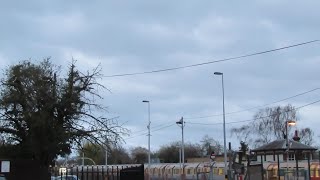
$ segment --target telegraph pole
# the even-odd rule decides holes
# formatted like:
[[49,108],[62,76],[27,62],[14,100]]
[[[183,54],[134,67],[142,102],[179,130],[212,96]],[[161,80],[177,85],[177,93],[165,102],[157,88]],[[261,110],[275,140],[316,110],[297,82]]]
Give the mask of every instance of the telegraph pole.
[[150,130],[151,121],[150,118],[150,101],[146,100],[141,101],[144,103],[147,103],[148,105],[148,123],[147,127],[148,131],[148,136],[147,134],[148,138],[148,179],[150,179],[150,173],[151,175],[150,166],[151,160],[150,153],[151,155],[150,150],[150,135],[151,137]]
[[184,173],[184,161],[185,163],[184,156],[184,127],[185,123],[183,119],[183,117],[181,117],[181,119],[177,122],[176,123],[176,124],[181,125],[182,135],[182,142],[181,147],[182,151],[181,149],[182,153],[182,163],[183,175]]

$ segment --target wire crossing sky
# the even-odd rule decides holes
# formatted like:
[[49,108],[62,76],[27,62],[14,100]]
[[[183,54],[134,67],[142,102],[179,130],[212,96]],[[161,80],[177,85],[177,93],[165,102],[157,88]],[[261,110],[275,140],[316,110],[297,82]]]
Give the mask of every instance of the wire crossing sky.
[[103,76],[108,78],[112,77],[115,77],[130,76],[146,74],[157,73],[161,72],[177,70],[182,69],[189,68],[206,65],[222,62],[234,60],[241,59],[248,57],[260,55],[283,50],[305,45],[317,42],[320,40],[311,40],[313,41],[308,41],[296,44],[286,46],[274,49],[267,50],[253,53],[242,55],[234,57],[221,59],[217,60],[210,61],[196,64],[187,65],[185,66],[175,67],[163,69],[148,71],[132,73],[117,74],[113,75],[109,75]]
[[[265,116],[257,118],[242,120],[226,122],[226,124],[235,124],[239,123],[250,122],[263,119],[264,118],[270,117],[271,115],[269,116]],[[216,123],[200,123],[189,121],[184,122],[187,124],[200,125],[211,125],[209,126],[223,124],[222,122]],[[167,128],[171,127],[176,124],[172,124],[168,125],[163,124],[161,125],[157,125],[156,127],[160,126],[164,126],[151,131],[154,132],[166,129]],[[296,110],[298,110],[312,105],[320,102],[320,100],[316,100],[316,101],[311,102],[307,104],[294,108]],[[146,136],[147,134],[147,130],[140,130],[142,131],[134,132],[134,134],[135,134],[139,132],[144,132],[144,133],[137,135],[132,136],[125,139],[126,140],[137,137],[142,136]]]
[[[262,105],[249,108],[244,109],[239,111],[227,112],[225,114],[226,115],[234,114],[243,112],[259,108],[268,106],[281,102],[297,97],[313,92],[319,90],[320,88],[316,88],[309,90],[295,95],[278,100],[277,100],[273,102]],[[218,116],[222,116],[223,114],[218,114],[214,115],[201,116],[195,117],[187,117],[184,119],[198,119],[214,117]]]
[[[223,139],[222,125],[209,125],[222,122],[219,119],[223,112],[221,78],[213,76],[214,71],[223,73],[225,89],[225,108],[227,116],[227,141],[238,144],[238,139],[231,136],[231,128],[239,123],[250,123],[255,113],[260,108],[276,106],[289,103],[294,107],[300,107],[319,99],[320,78],[319,73],[320,62],[319,39],[320,26],[317,22],[320,16],[320,1],[253,1],[249,2],[237,1],[230,2],[205,0],[201,1],[154,1],[140,0],[79,2],[65,1],[40,1],[31,0],[18,2],[5,0],[0,7],[0,65],[4,73],[6,68],[26,59],[36,63],[51,56],[52,63],[61,68],[61,74],[66,73],[72,59],[76,60],[76,67],[83,73],[97,68],[102,70],[97,82],[108,89],[97,89],[97,93],[103,98],[94,100],[106,108],[108,112],[94,111],[95,115],[108,117],[119,117],[113,120],[130,130],[130,137],[123,135],[125,139],[124,148],[128,149],[139,146],[148,147],[148,138],[145,134],[148,123],[148,110],[142,100],[150,100],[151,140],[151,150],[155,152],[160,146],[181,140],[181,129],[175,124],[182,116],[186,119],[185,142],[199,143],[204,135],[208,135],[218,141]],[[310,127],[315,133],[315,137],[320,135],[316,129],[319,125],[320,111],[320,103],[315,103],[299,110],[299,124],[295,127],[298,129]],[[199,125],[190,123],[199,123],[208,125]],[[91,98],[86,93],[84,98]]]

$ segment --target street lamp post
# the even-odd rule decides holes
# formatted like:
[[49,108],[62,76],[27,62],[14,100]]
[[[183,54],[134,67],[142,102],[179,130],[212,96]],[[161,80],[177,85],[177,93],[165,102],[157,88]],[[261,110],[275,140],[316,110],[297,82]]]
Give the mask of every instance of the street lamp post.
[[148,127],[147,125],[148,131],[148,136],[147,134],[148,138],[148,179],[150,179],[150,123],[151,125],[150,116],[150,102],[146,100],[144,100],[141,102],[148,103]]
[[84,151],[82,154],[82,166],[84,166]]
[[184,123],[185,123],[183,119],[183,117],[181,117],[181,119],[177,122],[176,123],[176,124],[181,125],[182,133],[181,149],[182,159],[182,171],[183,169],[182,173],[184,174],[184,161],[185,163],[184,156]]
[[106,139],[105,152],[106,157],[105,160],[105,164],[107,167],[108,163],[108,136]]
[[179,164],[180,170],[182,166],[181,161],[181,144],[180,144],[178,145],[177,146],[178,150],[179,148]]
[[227,171],[227,158],[226,143],[226,136],[225,121],[225,110],[224,95],[224,86],[223,73],[219,72],[214,72],[214,75],[221,75],[222,79],[222,87],[223,103],[223,129],[224,145],[224,168],[225,178],[227,174],[226,175]]
[[108,164],[108,151],[106,146],[105,155],[106,155],[105,162],[106,167]]
[[286,161],[287,161],[286,163],[287,179],[289,178],[288,170],[289,170],[288,166],[289,158],[289,147],[290,149],[289,145],[288,130],[288,126],[293,126],[297,123],[295,121],[291,120],[287,120],[286,123],[285,127],[286,135],[286,150],[287,154]]

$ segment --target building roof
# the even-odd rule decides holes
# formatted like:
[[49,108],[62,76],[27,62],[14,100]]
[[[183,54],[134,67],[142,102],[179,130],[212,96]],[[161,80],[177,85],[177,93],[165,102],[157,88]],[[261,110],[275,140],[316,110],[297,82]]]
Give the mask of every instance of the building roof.
[[[276,140],[270,143],[266,144],[262,146],[252,150],[252,152],[258,152],[275,151],[285,151],[287,150],[286,141],[287,140],[283,139],[281,140]],[[314,151],[318,149],[301,143],[291,140],[289,140],[289,149],[292,150],[301,150]]]

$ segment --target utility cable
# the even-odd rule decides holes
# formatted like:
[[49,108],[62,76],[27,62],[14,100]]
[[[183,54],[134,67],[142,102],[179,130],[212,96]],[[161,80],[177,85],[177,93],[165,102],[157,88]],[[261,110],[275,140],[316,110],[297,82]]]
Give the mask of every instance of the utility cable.
[[[168,128],[176,124],[174,123],[169,125],[153,130],[152,132],[160,131],[160,130]],[[131,139],[136,137],[148,135],[148,133],[144,133],[142,134],[141,134],[130,137],[123,139],[126,140]]]
[[[272,115],[267,115],[269,116],[265,116],[257,118],[246,120],[234,121],[230,122],[226,122],[225,124],[229,124],[240,123],[245,122],[254,121],[269,117],[274,116]],[[317,103],[320,102],[320,100],[319,100],[312,102],[302,106],[300,106],[291,110],[285,111],[288,112],[289,112],[293,110],[298,110],[303,108]],[[224,124],[222,123],[200,123],[186,122],[190,124],[203,125],[213,125]]]
[[287,46],[284,46],[279,48],[273,49],[257,52],[252,53],[238,56],[227,58],[215,60],[210,61],[206,62],[188,65],[175,67],[162,69],[148,71],[131,73],[127,73],[110,75],[102,76],[105,77],[109,78],[112,77],[118,77],[129,76],[146,74],[157,73],[161,72],[177,70],[182,69],[189,68],[206,65],[215,63],[228,61],[245,58],[248,57],[260,55],[283,50],[288,49],[295,47],[301,46],[312,43],[318,42],[320,40],[311,40],[313,41],[309,41],[291,45]]
[[[151,127],[151,129],[153,129],[163,126],[169,123],[164,123],[162,124],[156,125]],[[149,131],[147,130],[143,129],[145,130],[140,130],[133,132],[132,133],[132,134],[136,134],[141,132],[145,132]],[[155,130],[151,130],[153,131]],[[170,124],[171,124],[171,123],[170,122]]]
[[[320,88],[315,88],[310,90],[309,90],[295,95],[278,100],[273,102],[262,105],[249,108],[237,111],[229,112],[225,113],[225,115],[227,115],[239,113],[255,109],[267,106],[278,103],[284,101],[300,96],[307,94],[320,89]],[[213,115],[202,116],[194,117],[187,117],[184,119],[200,119],[214,117],[218,116],[222,116],[224,114],[217,114]]]
[[[232,124],[246,122],[258,120],[269,117],[273,116],[272,115],[268,115],[268,116],[261,117],[252,119],[236,121],[226,122],[225,124]],[[166,125],[164,124],[163,124],[152,127],[152,129],[158,127],[160,128],[158,128],[152,131],[153,132],[159,131],[160,130],[165,129],[174,125],[175,123],[162,127],[160,126]],[[222,124],[224,123],[196,123],[188,121],[187,121],[184,123],[199,125],[217,125]],[[303,108],[317,103],[320,102],[320,100],[319,100],[312,102],[305,105],[294,108],[294,110],[298,110]],[[131,139],[136,137],[148,135],[148,133],[146,132],[144,133],[130,137],[123,139],[126,140]],[[140,131],[136,131],[135,133],[143,132],[148,130],[142,130]],[[310,90],[310,92],[314,90],[318,89],[320,88],[315,88],[317,89]],[[287,112],[291,111],[293,110],[290,110]],[[307,92],[309,92],[308,90]],[[301,92],[300,94],[302,94]],[[296,94],[295,96],[297,96]],[[287,99],[286,97],[285,99]]]
[[[266,106],[283,101],[296,97],[312,92],[320,89],[320,88],[317,88],[301,93],[283,99],[259,106],[254,107],[239,111],[238,111],[227,113],[225,114],[232,114],[241,112]],[[234,121],[230,122],[226,122],[226,124],[232,124],[246,122],[253,121],[269,117],[272,115],[268,115],[270,116],[266,116],[252,119],[246,120]],[[156,129],[151,131],[153,132],[158,131],[172,126],[175,124],[171,124],[166,126],[163,125],[166,125],[164,124],[159,124],[161,125],[157,125],[150,128],[152,129]],[[144,133],[136,135],[131,137],[125,138],[125,140],[131,139],[136,137],[148,135],[147,130],[141,130],[139,131],[133,132],[133,134],[144,132]],[[224,124],[222,123],[197,123],[186,121],[185,123],[193,124],[198,125],[215,125]],[[316,103],[320,102],[320,100],[318,100],[296,108],[294,109],[297,110]],[[187,119],[192,119],[205,118],[210,117],[224,115],[222,114],[219,114],[215,115],[207,116],[188,118],[184,118]],[[164,127],[161,127],[162,126],[164,126]]]

